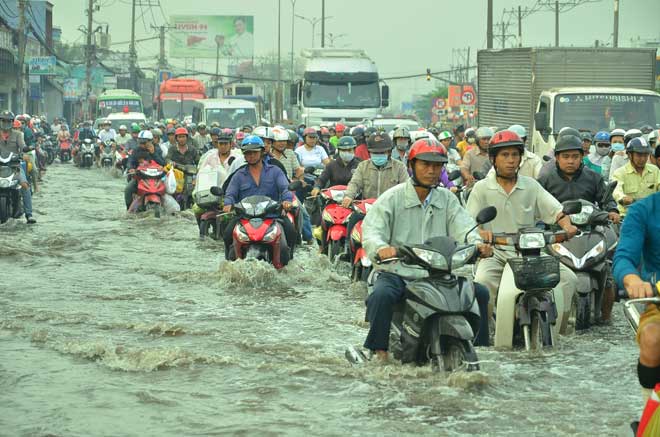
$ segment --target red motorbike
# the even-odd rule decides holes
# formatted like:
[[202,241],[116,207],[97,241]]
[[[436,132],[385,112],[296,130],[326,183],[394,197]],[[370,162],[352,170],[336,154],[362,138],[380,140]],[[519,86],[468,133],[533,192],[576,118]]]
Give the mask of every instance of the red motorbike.
[[128,212],[149,211],[153,211],[155,217],[160,219],[162,199],[165,193],[165,173],[162,167],[153,161],[148,161],[140,165],[136,170],[134,177],[137,181],[137,194]]
[[70,141],[69,140],[65,140],[60,142],[60,150],[59,152],[60,162],[67,162],[71,160],[72,158],[72,146]]
[[321,194],[322,201],[325,205],[321,215],[321,224],[325,241],[323,243],[324,252],[328,255],[331,261],[335,261],[336,257],[344,253],[346,248],[347,227],[352,209],[340,206],[348,186],[343,185],[335,185],[323,190]]
[[[351,254],[352,270],[351,278],[355,281],[362,281],[366,282],[372,269],[372,263],[362,245],[362,229],[363,219],[356,223],[351,232],[349,245]],[[352,206],[354,211],[359,214],[366,215],[371,206],[376,201],[375,197],[354,202]]]

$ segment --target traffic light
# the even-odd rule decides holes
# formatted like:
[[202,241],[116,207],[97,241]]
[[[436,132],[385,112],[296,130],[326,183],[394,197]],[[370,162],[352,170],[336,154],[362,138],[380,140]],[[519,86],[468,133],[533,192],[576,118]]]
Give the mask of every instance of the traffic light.
[[427,68],[426,73],[427,71],[426,80],[429,81],[431,80],[431,72],[430,68]]

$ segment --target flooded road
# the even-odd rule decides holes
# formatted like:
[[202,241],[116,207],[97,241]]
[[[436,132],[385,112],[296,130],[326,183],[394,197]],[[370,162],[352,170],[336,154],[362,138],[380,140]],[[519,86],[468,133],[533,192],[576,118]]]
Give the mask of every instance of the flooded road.
[[162,219],[126,217],[122,194],[124,182],[98,170],[82,171],[70,165],[51,165],[41,192],[34,200],[38,224],[29,228],[22,220],[0,227],[0,265],[2,273],[0,299],[0,435],[6,436],[285,435],[470,435],[625,436],[629,422],[641,413],[642,403],[635,371],[637,348],[618,304],[613,325],[561,340],[560,349],[541,355],[478,349],[483,372],[447,376],[434,374],[428,367],[371,364],[353,369],[342,356],[346,345],[361,344],[365,336],[363,289],[351,285],[344,272],[334,272],[326,260],[309,247],[302,250],[283,273],[259,262],[225,263],[220,242],[198,240],[194,217],[187,215]]

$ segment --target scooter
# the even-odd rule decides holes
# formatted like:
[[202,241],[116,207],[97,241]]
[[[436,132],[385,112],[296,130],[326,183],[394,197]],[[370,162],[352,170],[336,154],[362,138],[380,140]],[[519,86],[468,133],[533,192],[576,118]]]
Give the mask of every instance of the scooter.
[[[408,278],[404,301],[394,306],[390,335],[390,351],[395,358],[405,363],[424,364],[430,362],[435,371],[455,371],[465,367],[467,371],[479,370],[478,358],[472,342],[479,327],[480,314],[472,280],[454,275],[453,270],[473,261],[478,257],[477,245],[464,243],[473,227],[466,235],[463,245],[459,245],[452,237],[434,237],[422,244],[401,247],[397,248],[397,257],[384,260],[376,259],[377,264],[387,264],[400,261],[403,265],[425,270],[429,276],[421,279]],[[491,221],[496,217],[497,209],[491,206],[480,211],[476,218],[477,226]],[[357,365],[366,358],[362,352],[349,348],[346,352],[347,359]]]
[[[362,229],[363,219],[356,223],[351,232],[349,243],[349,247],[351,255],[352,270],[351,277],[354,282],[361,281],[366,282],[372,270],[372,263],[365,250],[362,246]],[[376,200],[375,198],[353,201],[352,207],[355,212],[366,216],[371,206]]]
[[100,161],[102,169],[110,169],[113,167],[114,147],[112,140],[108,140],[103,144],[101,145],[100,156]]
[[162,200],[166,189],[164,180],[165,174],[163,168],[153,161],[148,161],[139,166],[136,170],[134,177],[138,181],[137,188],[137,194],[134,198],[133,202],[129,208],[129,212],[148,211],[153,211],[155,217],[160,219]]
[[21,189],[18,178],[18,174],[20,167],[20,158],[11,152],[8,157],[4,158],[0,157],[0,224],[7,222],[9,218],[17,218],[22,214],[20,188]]
[[60,142],[60,148],[59,152],[60,162],[63,163],[69,162],[72,158],[71,148],[72,148],[71,142],[67,140]]
[[321,199],[325,206],[322,211],[321,218],[321,225],[325,235],[324,249],[330,260],[334,262],[338,256],[345,252],[346,248],[347,226],[352,210],[352,209],[341,206],[347,187],[344,185],[335,185],[321,191]]
[[592,323],[600,321],[603,292],[611,274],[611,258],[618,242],[617,234],[609,222],[608,212],[600,210],[596,205],[584,200],[580,200],[582,207],[581,212],[570,216],[572,223],[580,229],[581,233],[570,240],[562,243],[556,243],[549,246],[549,253],[559,258],[561,262],[575,272],[578,279],[577,286],[577,304],[575,318],[575,326],[576,330],[588,329]]
[[44,143],[43,148],[46,154],[46,161],[47,165],[51,165],[53,163],[56,156],[56,151],[54,146],[55,142],[54,143],[55,139],[53,136],[49,136]]
[[114,155],[115,168],[117,172],[121,175],[123,174],[126,168],[128,158],[128,154],[124,146],[119,146],[115,148]]
[[92,141],[88,137],[80,144],[80,148],[78,152],[80,155],[80,168],[91,168],[94,163],[94,153],[95,147]]
[[175,167],[176,168],[184,173],[184,180],[183,191],[175,195],[175,198],[179,204],[182,210],[188,209],[192,207],[193,201],[192,195],[194,188],[198,170],[196,165],[184,165],[176,164]]
[[[524,228],[515,233],[493,233],[493,245],[514,247],[521,256],[508,259],[500,282],[496,304],[496,325],[494,345],[497,348],[509,348],[522,342],[527,351],[539,350],[543,347],[553,347],[556,342],[556,335],[552,330],[558,320],[560,327],[566,312],[565,308],[570,302],[564,302],[563,292],[558,285],[560,281],[559,258],[541,253],[546,246],[567,241],[569,236],[563,231],[551,232],[536,228]],[[567,215],[579,213],[582,205],[579,201],[564,202],[563,212]]]

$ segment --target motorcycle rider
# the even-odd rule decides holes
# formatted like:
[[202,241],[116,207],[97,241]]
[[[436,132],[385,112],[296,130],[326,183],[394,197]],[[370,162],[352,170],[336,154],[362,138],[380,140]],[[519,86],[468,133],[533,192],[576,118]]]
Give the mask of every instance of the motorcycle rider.
[[[147,130],[143,130],[138,135],[138,147],[129,157],[127,163],[127,167],[129,174],[134,173],[139,164],[136,158],[138,151],[143,152],[139,155],[148,161],[153,161],[162,166],[166,163],[161,154],[161,149],[154,146],[153,141],[153,134]],[[128,211],[133,200],[133,196],[137,193],[137,181],[132,177],[125,189],[125,203]]]
[[[545,173],[538,180],[540,185],[560,202],[582,199],[598,205],[603,210],[608,211],[609,219],[616,224],[620,223],[620,217],[616,203],[611,197],[604,205],[602,200],[607,190],[604,179],[596,172],[592,170],[583,163],[582,159],[584,152],[583,144],[578,137],[569,135],[560,138],[555,148],[556,166],[554,171]],[[609,280],[604,290],[602,306],[602,320],[607,322],[610,318],[612,307],[615,299],[613,284]]]
[[[571,237],[577,234],[578,230],[570,221],[570,217],[563,214],[562,205],[533,178],[519,175],[520,162],[524,151],[523,142],[515,132],[505,130],[495,134],[487,151],[495,171],[488,174],[486,178],[476,183],[468,200],[467,209],[474,218],[483,207],[496,206],[498,216],[491,222],[482,226],[482,235],[485,241],[492,241],[492,233],[515,233],[522,228],[534,227],[540,221],[550,224],[556,223]],[[495,302],[503,271],[508,259],[517,255],[514,249],[503,247],[494,249],[493,257],[482,260],[478,263],[474,282],[482,283],[489,289],[491,302]],[[560,332],[564,332],[564,325],[575,291],[576,276],[568,267],[560,264],[560,282],[563,292],[554,294],[559,314],[557,320]]]
[[328,156],[334,156],[336,151],[334,146],[329,142],[331,135],[330,130],[325,126],[320,128],[319,132],[317,132],[319,139],[318,144],[323,147],[326,152]]
[[543,163],[542,159],[528,149],[527,140],[527,134],[526,130],[522,125],[514,124],[507,129],[516,133],[522,139],[525,148],[520,167],[519,175],[531,177],[537,179],[539,176]]
[[[265,148],[262,139],[255,135],[249,135],[242,141],[241,148],[247,164],[237,170],[231,179],[224,194],[224,203],[223,212],[227,213],[231,211],[233,206],[248,196],[261,195],[269,197],[277,202],[282,202],[282,208],[286,211],[292,208],[293,195],[288,189],[288,183],[285,173],[277,167],[264,162]],[[292,223],[285,217],[278,217],[278,223],[282,226],[288,247],[292,249],[296,242],[296,232]],[[230,247],[233,241],[233,229],[240,218],[236,217],[229,222],[225,229],[224,238],[226,260],[230,258]],[[283,263],[287,264],[289,257],[289,250],[283,250],[280,255]]]
[[[23,156],[24,148],[26,147],[22,133],[12,129],[12,125],[14,121],[14,114],[6,110],[0,113],[0,157],[7,158],[11,152],[19,158]],[[18,178],[23,199],[23,209],[25,214],[26,220],[28,224],[35,224],[36,222],[32,215],[32,200],[30,186],[27,179],[25,170],[22,165],[19,168],[19,174]]]
[[400,161],[407,165],[407,153],[411,145],[411,137],[409,129],[406,127],[400,127],[395,129],[392,136],[392,140],[394,144],[395,148],[393,150],[392,154],[392,158]]
[[340,139],[337,145],[338,155],[335,159],[328,164],[315,182],[314,187],[310,195],[314,197],[320,193],[321,189],[327,186],[340,185],[348,185],[357,168],[361,161],[359,158],[355,157],[354,151],[357,145],[353,137],[346,136]]
[[189,135],[186,128],[180,127],[175,130],[176,147],[169,147],[166,162],[172,162],[176,165],[197,165],[199,159],[199,155],[196,149],[188,145]]
[[352,129],[351,134],[355,140],[357,145],[355,152],[356,157],[357,157],[363,161],[369,160],[370,156],[367,144],[367,138],[365,135],[365,129],[363,125],[358,125]]
[[[473,148],[476,141],[476,132],[474,128],[469,128],[463,131],[463,139],[457,143],[456,148],[461,156],[463,160],[467,151]],[[463,128],[463,125],[460,125],[459,128]]]
[[304,169],[300,165],[297,156],[294,151],[287,150],[287,144],[290,137],[289,132],[282,128],[273,128],[274,141],[271,150],[271,155],[273,158],[281,163],[285,170],[286,177],[290,180],[299,179],[303,174]]
[[451,149],[456,149],[459,153],[461,155],[461,159],[462,159],[462,155],[458,149],[458,144],[464,141],[465,137],[465,127],[462,123],[454,128],[454,136],[452,139],[450,146]]
[[[412,176],[403,183],[387,190],[373,205],[363,222],[363,244],[371,260],[394,258],[398,255],[395,247],[425,242],[425,236],[450,236],[462,242],[467,232],[475,225],[474,220],[460,205],[456,197],[445,190],[436,189],[442,165],[448,161],[443,149],[427,138],[415,141],[410,150],[408,163]],[[410,275],[405,266],[398,263],[392,266],[375,266],[378,271],[372,294],[367,299],[367,316],[370,326],[364,347],[375,353],[378,358],[386,360],[388,356],[389,335],[394,305],[403,299],[406,283],[399,274],[406,272]],[[479,332],[474,345],[487,346],[489,342],[487,311],[488,305],[488,291],[484,286],[474,282],[475,293],[482,313]],[[493,249],[487,244],[477,244],[481,255],[489,257]],[[473,243],[481,242],[477,231],[472,231],[468,236],[468,242]]]
[[490,169],[489,152],[488,153],[489,143],[494,133],[492,129],[488,127],[481,127],[476,130],[477,147],[474,147],[466,152],[463,157],[461,169],[461,175],[466,186],[468,186],[474,183],[475,179],[473,175],[477,171],[485,174]]
[[104,143],[109,139],[114,141],[117,135],[116,131],[111,127],[111,123],[109,119],[104,119],[100,124],[101,129],[98,133],[98,138]]
[[120,125],[118,129],[118,133],[115,138],[115,142],[118,147],[123,146],[125,146],[131,137],[127,132],[127,126],[122,124],[123,125]]
[[625,166],[629,161],[629,155],[626,149],[629,142],[635,137],[641,136],[641,131],[635,129],[631,129],[627,131],[623,131],[623,129],[616,129],[611,132],[611,137],[612,151],[615,151],[609,171],[609,179],[613,180],[614,173],[620,168]]
[[198,151],[202,151],[207,144],[211,141],[211,136],[207,131],[207,127],[204,122],[200,122],[197,126],[197,131],[192,139],[193,144]]
[[606,180],[608,176],[604,174],[604,169],[609,168],[611,161],[609,154],[611,149],[610,142],[610,134],[605,131],[598,131],[594,137],[594,146],[592,151],[585,155],[583,161],[586,166],[597,173],[601,174]]
[[630,205],[635,201],[642,199],[653,193],[657,192],[660,187],[660,168],[647,162],[652,151],[644,137],[635,137],[627,145],[626,152],[629,157],[629,162],[614,172],[612,179],[618,182],[613,194],[614,199],[618,202],[620,214],[625,217],[627,208]]
[[345,129],[346,131],[346,126],[342,123],[337,123],[334,128],[335,132],[335,134],[330,137],[329,141],[332,146],[336,149],[339,141],[344,135]]

